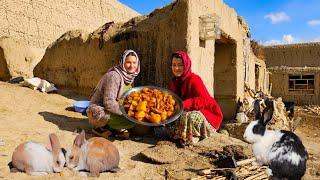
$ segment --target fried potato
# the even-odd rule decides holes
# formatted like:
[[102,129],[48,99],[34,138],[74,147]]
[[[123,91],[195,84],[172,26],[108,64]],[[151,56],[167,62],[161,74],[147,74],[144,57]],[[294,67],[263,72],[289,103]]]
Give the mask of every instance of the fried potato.
[[143,101],[139,103],[136,108],[137,111],[146,111],[147,109],[147,101]]
[[134,117],[135,113],[131,110],[128,111],[128,116],[133,117]]
[[134,106],[137,106],[138,104],[138,102],[137,101],[133,101],[130,103]]
[[158,124],[165,121],[175,114],[179,108],[178,104],[174,100],[173,96],[166,92],[163,92],[157,89],[144,88],[140,91],[133,92],[125,99],[123,104],[127,113],[129,117],[132,117],[140,121],[150,122]]
[[165,121],[167,119],[168,115],[166,111],[164,111],[160,114],[161,118],[161,121]]
[[146,115],[147,114],[143,111],[139,111],[135,112],[135,118],[139,119],[138,118],[140,119],[141,117],[143,119]]
[[167,114],[169,117],[173,115],[173,112],[172,111],[168,111]]
[[150,121],[153,123],[159,124],[161,121],[161,116],[159,114],[151,113],[151,116]]

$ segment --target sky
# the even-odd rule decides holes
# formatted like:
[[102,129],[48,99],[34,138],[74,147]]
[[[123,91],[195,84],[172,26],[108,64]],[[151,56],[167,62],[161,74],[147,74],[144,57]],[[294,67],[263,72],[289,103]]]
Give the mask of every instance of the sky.
[[[251,30],[251,38],[264,45],[285,44],[309,42],[320,42],[320,0],[224,0],[225,3],[236,10],[237,14],[244,17]],[[151,12],[155,9],[167,5],[174,0],[118,0],[142,14],[147,14]]]

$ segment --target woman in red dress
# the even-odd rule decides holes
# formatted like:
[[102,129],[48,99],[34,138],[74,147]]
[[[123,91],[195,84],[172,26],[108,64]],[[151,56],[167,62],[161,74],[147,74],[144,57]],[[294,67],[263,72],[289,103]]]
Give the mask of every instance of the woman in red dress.
[[173,53],[171,61],[171,66],[174,76],[173,80],[169,84],[169,89],[175,93],[183,100],[183,104],[184,112],[180,118],[176,123],[174,127],[174,138],[179,139],[182,144],[186,145],[197,142],[197,141],[208,137],[214,132],[219,129],[221,123],[223,118],[223,115],[219,105],[215,100],[209,93],[200,77],[191,71],[191,61],[187,53],[183,51],[178,51],[175,53]]

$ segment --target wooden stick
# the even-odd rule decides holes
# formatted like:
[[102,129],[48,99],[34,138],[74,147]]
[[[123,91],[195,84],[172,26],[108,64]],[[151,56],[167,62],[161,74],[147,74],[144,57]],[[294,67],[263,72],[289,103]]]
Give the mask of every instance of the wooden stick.
[[248,159],[236,162],[237,166],[242,166],[253,162],[257,159],[255,158],[252,158]]
[[211,169],[207,169],[199,171],[199,173],[198,174],[202,176],[207,174],[211,174]]
[[216,176],[218,177],[214,177],[213,180],[225,180],[226,178],[222,176]]
[[237,176],[238,175],[242,175],[245,176],[246,175],[250,175],[251,174],[249,170],[248,172],[248,170],[244,168],[238,171],[236,171]]
[[236,169],[234,168],[214,168],[216,169],[211,169],[211,171],[218,171],[227,170]]
[[191,178],[191,180],[204,180],[208,179],[204,176],[197,176],[199,177]]
[[318,112],[312,108],[308,107],[306,108],[315,114],[319,115],[319,112]]
[[211,171],[220,171],[227,170],[236,169],[234,168],[218,168],[214,169],[205,169],[198,172],[198,174],[203,176],[204,175],[211,174]]
[[254,170],[255,170],[259,168],[259,166],[251,166],[247,169],[251,171]]
[[268,175],[265,174],[257,178],[260,178],[261,180],[266,179],[268,179]]
[[252,180],[261,176],[265,175],[265,172],[261,172],[257,174],[249,177],[244,180]]

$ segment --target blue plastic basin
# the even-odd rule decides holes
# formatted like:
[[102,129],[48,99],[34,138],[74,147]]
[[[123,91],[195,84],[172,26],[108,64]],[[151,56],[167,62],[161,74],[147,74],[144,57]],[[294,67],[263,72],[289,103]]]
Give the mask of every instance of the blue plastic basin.
[[75,111],[82,113],[86,112],[87,109],[90,103],[90,101],[75,101],[73,105]]

